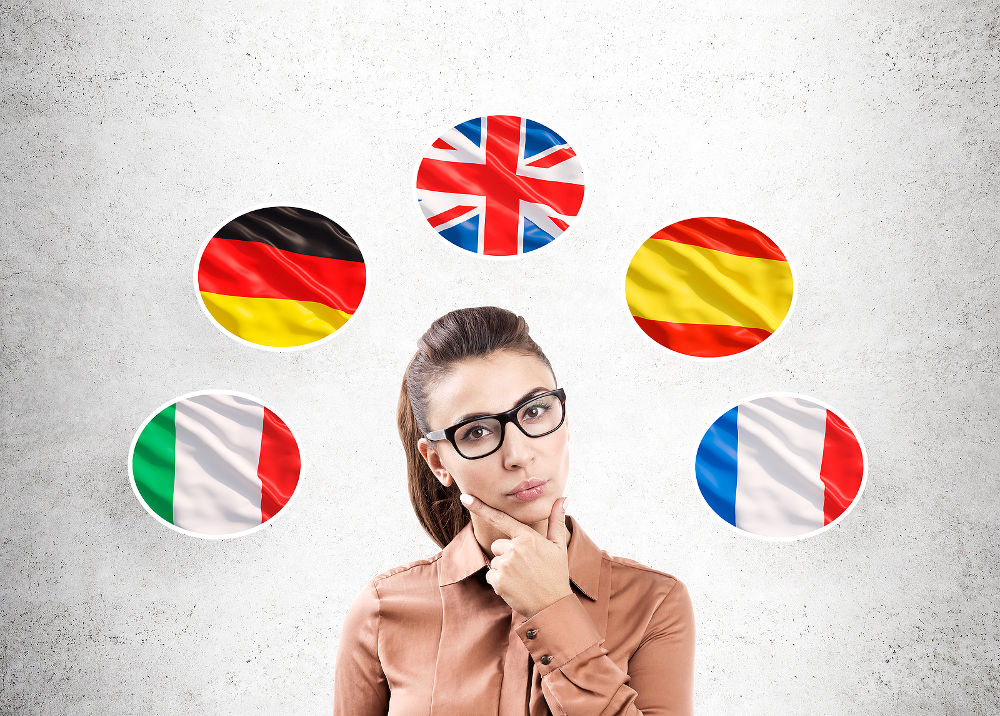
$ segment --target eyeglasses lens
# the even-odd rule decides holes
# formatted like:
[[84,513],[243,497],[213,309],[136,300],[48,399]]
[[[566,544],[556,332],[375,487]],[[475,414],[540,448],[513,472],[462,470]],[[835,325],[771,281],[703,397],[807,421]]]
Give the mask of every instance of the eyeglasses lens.
[[[536,437],[554,430],[563,420],[563,405],[556,395],[544,395],[526,404],[519,409],[516,416],[517,422],[529,436]],[[455,432],[455,441],[461,454],[469,458],[479,457],[493,451],[499,444],[501,433],[501,426],[499,421],[493,418],[485,418],[464,425]]]

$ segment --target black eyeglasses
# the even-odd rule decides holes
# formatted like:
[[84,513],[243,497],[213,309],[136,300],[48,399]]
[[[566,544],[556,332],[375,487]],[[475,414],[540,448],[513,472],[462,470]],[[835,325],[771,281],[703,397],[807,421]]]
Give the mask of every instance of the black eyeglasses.
[[514,423],[526,436],[534,438],[541,437],[555,431],[563,424],[565,416],[565,391],[559,388],[531,397],[508,411],[492,415],[471,418],[444,429],[429,432],[424,437],[435,442],[446,438],[465,459],[477,459],[488,456],[500,448],[504,440],[505,428],[508,422]]

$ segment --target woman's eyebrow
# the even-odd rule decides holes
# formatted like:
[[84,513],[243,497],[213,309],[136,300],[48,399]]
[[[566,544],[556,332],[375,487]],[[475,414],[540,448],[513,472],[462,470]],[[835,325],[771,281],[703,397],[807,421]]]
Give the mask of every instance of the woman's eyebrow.
[[[515,402],[514,405],[518,405],[527,400],[535,394],[542,392],[547,392],[554,389],[543,386],[539,386],[530,390]],[[483,417],[492,415],[492,413],[479,412],[481,413],[470,413],[457,418],[452,424],[459,423],[468,419]]]

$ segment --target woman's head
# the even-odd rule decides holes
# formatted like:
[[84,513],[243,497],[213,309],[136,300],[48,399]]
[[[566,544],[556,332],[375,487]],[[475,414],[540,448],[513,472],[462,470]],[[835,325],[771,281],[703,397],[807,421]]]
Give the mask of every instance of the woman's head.
[[[562,495],[568,474],[568,418],[559,428],[542,437],[530,438],[510,422],[505,427],[503,442],[495,452],[477,459],[464,458],[447,439],[430,441],[423,435],[454,425],[468,416],[506,412],[531,396],[558,387],[548,359],[529,335],[525,319],[507,310],[491,306],[454,310],[435,321],[418,342],[418,349],[404,375],[397,414],[400,435],[406,452],[410,498],[421,524],[439,546],[445,546],[470,519],[457,497],[466,491],[528,524],[546,520],[554,501]],[[508,494],[518,483],[534,479],[546,482],[542,496],[528,502],[518,501]],[[538,409],[526,415],[538,415]]]

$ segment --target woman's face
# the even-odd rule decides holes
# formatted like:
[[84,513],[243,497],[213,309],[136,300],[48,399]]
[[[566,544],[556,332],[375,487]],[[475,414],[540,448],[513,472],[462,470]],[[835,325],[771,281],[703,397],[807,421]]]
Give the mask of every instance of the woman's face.
[[[454,479],[463,493],[469,493],[528,525],[547,519],[555,500],[563,495],[569,470],[569,421],[568,416],[557,430],[541,437],[529,438],[512,423],[506,424],[503,443],[496,452],[478,459],[469,460],[460,456],[448,440],[431,442],[422,437],[417,445],[437,478],[447,487]],[[430,430],[443,429],[461,421],[467,414],[491,414],[506,411],[525,400],[528,393],[549,391],[558,387],[549,368],[539,358],[500,350],[485,358],[476,358],[456,364],[429,396],[428,423]],[[545,484],[541,496],[527,502],[516,499],[510,494],[518,484],[531,479],[544,480]]]

